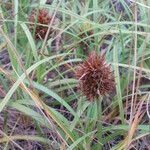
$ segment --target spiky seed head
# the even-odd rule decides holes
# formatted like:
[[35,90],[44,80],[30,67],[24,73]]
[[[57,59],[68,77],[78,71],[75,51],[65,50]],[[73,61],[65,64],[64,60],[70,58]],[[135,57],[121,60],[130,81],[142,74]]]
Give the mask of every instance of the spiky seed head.
[[98,55],[94,50],[93,52],[89,54],[88,58],[77,68],[76,73],[77,79],[79,79],[79,88],[87,98],[88,100],[92,101],[100,96],[104,96],[114,89],[115,82],[113,74],[111,70],[111,66],[106,63],[104,55]]
[[[85,55],[89,54],[89,48],[90,44],[94,42],[94,38],[92,35],[94,34],[94,31],[92,25],[86,22],[82,24],[81,25],[79,29],[79,35],[78,35],[80,38],[81,39],[85,39],[82,41],[78,43],[80,44],[79,45],[83,51],[84,56]],[[88,38],[87,39],[86,39],[83,38]],[[89,38],[86,37],[89,37],[91,38]],[[90,37],[90,36],[92,36],[92,37]]]
[[[30,23],[33,23],[31,24],[30,25],[30,29],[33,33],[34,29],[35,26],[35,38],[38,39],[44,39],[48,29],[48,26],[52,18],[52,16],[50,16],[48,11],[45,9],[39,9],[38,11],[34,9],[33,9],[30,16],[29,15],[29,19],[28,19]],[[53,31],[51,30],[50,29],[49,38],[50,36],[51,35]],[[53,25],[55,21],[55,20],[54,18]]]

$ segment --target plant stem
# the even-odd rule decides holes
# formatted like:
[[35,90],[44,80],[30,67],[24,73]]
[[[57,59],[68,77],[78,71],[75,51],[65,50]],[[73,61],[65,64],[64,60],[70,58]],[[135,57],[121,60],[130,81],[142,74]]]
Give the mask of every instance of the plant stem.
[[98,120],[97,127],[97,133],[98,143],[99,141],[98,146],[99,150],[102,150],[102,99],[101,96],[98,100],[97,98],[97,122]]

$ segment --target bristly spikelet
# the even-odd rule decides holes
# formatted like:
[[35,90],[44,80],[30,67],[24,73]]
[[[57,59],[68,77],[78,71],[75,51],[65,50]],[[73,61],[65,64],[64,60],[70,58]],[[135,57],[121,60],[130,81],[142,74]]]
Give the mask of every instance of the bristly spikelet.
[[[87,23],[83,23],[80,27],[79,30],[79,34],[78,35],[80,39],[86,39],[80,42],[79,41],[79,45],[83,51],[84,56],[85,55],[88,55],[89,54],[89,50],[90,44],[94,43],[94,37],[92,35],[94,34],[94,30],[92,28],[91,24]],[[93,37],[90,37],[91,36]]]
[[[44,39],[46,34],[48,30],[48,26],[51,21],[52,17],[53,16],[50,16],[48,11],[45,9],[41,9],[37,11],[38,10],[33,9],[31,13],[31,14],[28,19],[31,24],[30,25],[30,31],[32,31],[33,33],[35,27],[35,38],[38,39]],[[50,30],[49,34],[49,38],[51,34],[52,34],[53,30]],[[55,18],[54,17],[53,24],[55,24],[56,20],[55,22]]]
[[113,90],[115,83],[113,73],[112,73],[110,65],[106,64],[105,60],[104,55],[98,55],[95,51],[91,53],[90,53],[87,59],[78,67],[76,71],[76,75],[79,80],[79,87],[80,89],[87,98],[88,100],[92,101],[96,98],[100,96],[103,96],[107,94],[111,91]]

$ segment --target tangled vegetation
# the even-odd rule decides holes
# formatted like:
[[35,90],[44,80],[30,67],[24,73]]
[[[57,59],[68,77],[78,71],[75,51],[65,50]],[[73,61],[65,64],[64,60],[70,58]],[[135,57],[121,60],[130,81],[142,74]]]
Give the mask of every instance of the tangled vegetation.
[[0,149],[11,150],[21,149],[22,150],[93,150],[150,150],[150,48],[150,37],[149,33],[150,29],[150,0],[44,0],[0,0]]

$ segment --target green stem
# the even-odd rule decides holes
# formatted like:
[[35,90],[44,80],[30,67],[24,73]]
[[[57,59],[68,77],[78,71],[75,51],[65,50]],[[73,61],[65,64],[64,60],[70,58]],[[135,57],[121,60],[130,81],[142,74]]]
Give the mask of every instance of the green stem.
[[99,141],[98,145],[98,149],[101,150],[102,150],[102,100],[101,96],[98,100],[97,98],[97,122],[98,120],[97,127],[97,133],[98,143]]

